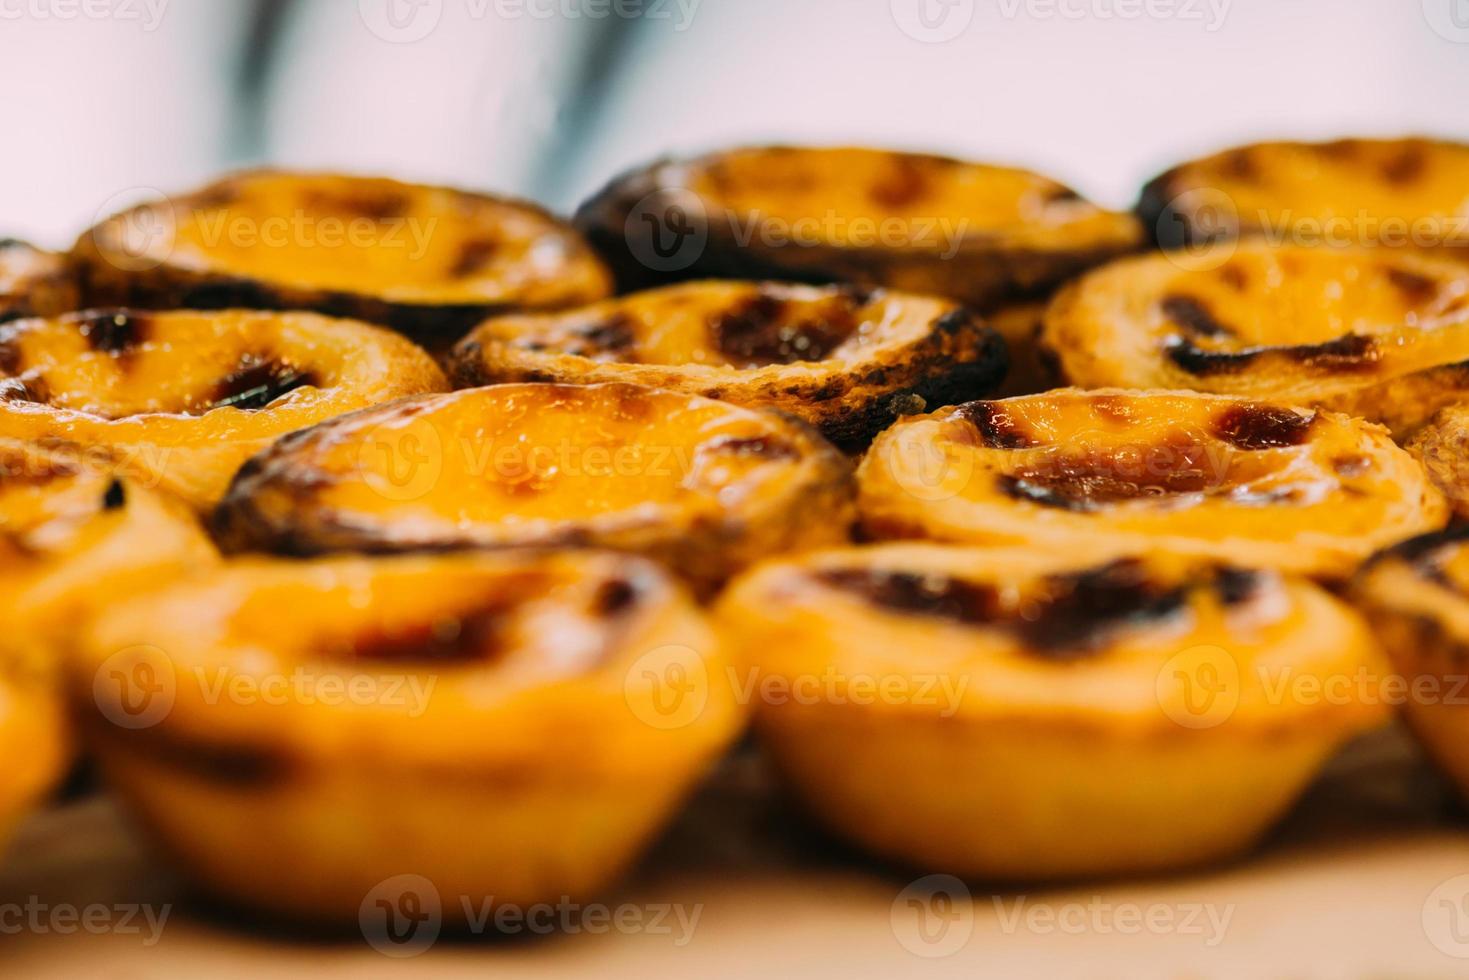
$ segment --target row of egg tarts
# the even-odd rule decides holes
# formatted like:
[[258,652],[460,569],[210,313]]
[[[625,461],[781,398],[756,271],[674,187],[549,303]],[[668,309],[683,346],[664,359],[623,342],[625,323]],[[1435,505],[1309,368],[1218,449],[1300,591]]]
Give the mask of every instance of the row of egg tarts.
[[[891,419],[922,404],[920,398],[940,404],[977,392],[996,378],[998,345],[971,316],[939,306],[924,306],[918,297],[895,295],[869,289],[805,290],[789,286],[703,285],[633,298],[573,314],[486,323],[452,358],[453,372],[462,384],[526,377],[534,380],[636,381],[755,404],[815,409],[806,416],[835,440],[857,447]],[[668,519],[678,508],[652,516],[640,513],[634,521],[600,521],[598,529],[556,527],[560,507],[568,498],[554,491],[548,495],[550,516],[541,513],[506,535],[501,527],[484,534],[485,526],[457,535],[439,513],[403,510],[393,520],[360,520],[364,498],[370,506],[380,498],[399,503],[422,499],[413,475],[422,471],[396,465],[417,463],[424,453],[444,452],[444,446],[461,448],[469,431],[473,440],[485,438],[471,410],[468,429],[459,420],[440,428],[436,409],[429,413],[435,419],[422,426],[411,418],[419,411],[371,417],[366,424],[322,435],[307,435],[271,460],[271,452],[234,482],[247,484],[218,512],[221,539],[241,541],[244,547],[267,547],[293,554],[360,548],[373,551],[525,544],[555,545],[594,543],[647,551],[685,571],[701,590],[707,590],[754,555],[823,543],[822,520],[830,527],[842,527],[841,493],[831,493],[835,456],[822,450],[819,439],[806,442],[788,433],[773,437],[757,427],[755,433],[723,434],[714,455],[715,484],[726,478],[727,459],[757,460],[756,469],[775,460],[793,460],[810,450],[818,465],[797,467],[794,484],[806,490],[782,497],[754,492],[766,505],[755,518],[728,520],[723,510],[687,521]],[[869,480],[862,480],[865,534],[929,535],[941,539],[965,541],[964,515],[938,505],[962,496],[975,472],[974,460],[954,456],[950,443],[964,445],[978,437],[980,445],[1004,451],[1009,463],[1025,458],[1015,471],[984,463],[977,472],[992,475],[1004,498],[1072,514],[1114,509],[1129,502],[1128,483],[1176,503],[1196,499],[1231,498],[1234,503],[1257,506],[1263,503],[1320,503],[1324,487],[1309,472],[1279,480],[1257,458],[1236,466],[1235,449],[1254,454],[1301,445],[1319,423],[1318,414],[1249,403],[1228,408],[1158,402],[1157,412],[1143,412],[1143,427],[1094,452],[1091,439],[1057,438],[1054,421],[1041,421],[1041,436],[1013,424],[1010,405],[968,405],[959,414],[978,436],[955,440],[916,429],[893,433],[884,451],[874,456],[890,463],[863,471],[887,469],[887,490],[901,490],[899,504],[884,511],[880,502],[885,494],[868,492]],[[151,398],[154,385],[140,383],[133,397],[111,385],[112,407],[69,407],[78,413],[112,422],[150,414],[226,417],[232,423],[213,431],[219,457],[204,465],[205,455],[175,458],[173,466],[143,466],[143,474],[161,482],[169,472],[209,471],[204,481],[189,478],[183,488],[198,506],[217,494],[221,479],[246,455],[218,450],[229,445],[242,421],[246,435],[268,441],[270,422],[257,432],[257,421],[318,391],[354,386],[327,381],[333,368],[317,369],[296,363],[296,359],[229,347],[222,377],[217,362],[209,361],[181,373],[183,384],[165,389],[164,399],[180,398],[178,406],[119,407],[129,397]],[[1153,528],[1123,529],[1097,551],[1098,575],[1047,574],[1035,578],[1043,606],[1061,609],[1052,620],[1066,635],[1066,621],[1098,605],[1121,603],[1123,623],[1154,618],[1175,619],[1193,606],[1181,599],[1201,589],[1210,577],[1178,579],[1161,572],[1162,585],[1119,556],[1159,544],[1149,539]],[[1014,610],[1002,600],[976,598],[997,591],[961,586],[952,595],[940,576],[931,579],[909,569],[878,569],[877,574],[817,576],[825,582],[828,577],[859,593],[882,596],[882,606],[911,616],[934,616],[970,626],[987,625],[999,629]],[[175,329],[189,315],[143,317],[122,312],[73,318],[71,326],[58,332],[76,335],[102,362],[131,361],[151,346],[182,347],[186,344],[149,339],[161,323],[165,333]],[[541,458],[511,455],[495,465],[497,482],[512,487],[517,516],[524,517],[526,497],[542,498],[550,481],[539,466],[568,447],[575,456],[590,447],[578,446],[564,436],[580,431],[578,412],[587,406],[571,405],[570,425],[545,432],[540,446],[557,452]],[[1072,856],[1048,872],[1044,859],[1028,862],[1029,871],[1003,870],[992,854],[971,857],[988,865],[965,865],[957,856],[948,865],[975,874],[1015,874],[1020,876],[1165,865],[1208,856],[1213,852],[1194,843],[1182,842],[1177,853],[1161,850],[1149,861],[1119,854],[1102,858],[1100,866]],[[1315,533],[1314,528],[1300,538],[1305,548],[1282,547],[1274,550],[1275,558],[1294,553],[1284,564],[1292,570],[1339,576],[1363,550]],[[38,364],[11,356],[21,368],[7,400],[44,407],[31,410],[33,417],[46,415],[57,394],[84,402],[88,395],[73,396],[77,381],[85,388],[87,378],[48,384],[47,370],[36,370]],[[370,349],[387,346],[382,367],[365,374],[379,379],[397,379],[400,366],[409,384],[433,388],[432,369],[407,349],[375,335],[371,344],[366,333],[346,338]],[[621,422],[684,411],[672,403],[651,406],[645,403],[646,393],[620,390],[612,398],[597,398],[589,415]],[[276,321],[298,321],[303,318],[232,314],[212,318],[194,315],[196,321],[235,322],[214,335],[254,337],[269,333]],[[1380,541],[1417,528],[1410,515],[1416,485],[1409,470],[1401,472],[1407,492],[1397,505],[1385,507]],[[817,793],[836,798],[826,808],[813,798],[813,809],[839,814],[828,818],[837,825],[863,822],[862,807],[870,805],[839,784]],[[494,418],[522,417],[539,411],[541,390],[502,391],[505,400],[495,403]],[[1153,468],[1138,471],[1138,452],[1152,451],[1149,426],[1167,420],[1187,419],[1182,434],[1168,432],[1158,442],[1163,460],[1143,464]],[[1374,471],[1354,456],[1316,454],[1312,461],[1317,471],[1328,461],[1338,475],[1366,476]],[[1225,605],[1232,606],[1252,592],[1245,579],[1226,570],[1213,573]],[[1166,547],[1173,551],[1208,524],[1208,518],[1225,518],[1229,508],[1206,510],[1206,519],[1183,523],[1182,530],[1167,530]],[[911,860],[928,861],[912,841],[905,847],[883,840],[903,833],[890,829],[864,837],[879,849]],[[999,522],[979,521],[977,537],[988,544],[1015,541],[1002,507]],[[1132,409],[1109,395],[1100,396],[1087,410],[1099,419],[1126,420]],[[1181,550],[1206,562],[1212,552],[1237,557],[1250,549],[1237,540]],[[576,463],[597,479],[599,490],[609,489],[607,469],[611,457],[597,452]],[[1048,527],[1038,540],[1018,543],[1045,544],[1050,540],[1070,541],[1086,524]],[[469,524],[496,525],[505,516],[506,499],[494,499]],[[237,881],[215,881],[217,889],[265,906],[271,905]],[[640,477],[658,469],[650,459],[625,457],[620,465]],[[338,325],[315,317],[296,323],[308,333],[327,333]],[[1402,460],[1382,459],[1380,488],[1398,474]],[[148,438],[135,438],[128,462],[137,465],[151,443]],[[1428,493],[1420,501],[1424,526],[1432,526],[1434,506]],[[907,328],[885,332],[874,342],[869,328],[896,321]],[[579,374],[579,357],[610,376],[595,378]],[[390,464],[385,472],[364,464],[364,455],[381,455]],[[722,508],[741,495],[722,484],[717,494]],[[314,407],[319,419],[353,406],[332,404]],[[299,415],[274,430],[278,434],[313,420]],[[63,438],[55,431],[27,430],[26,436],[44,440]],[[47,362],[65,374],[76,353]],[[822,359],[827,370],[781,369]],[[169,448],[188,454],[188,436],[182,432]],[[918,500],[931,515],[914,515],[903,504]],[[677,458],[687,473],[694,469],[689,460],[705,454],[694,452]],[[402,391],[358,394],[369,403]],[[1346,498],[1364,496],[1363,484],[1342,490]],[[110,434],[101,437],[114,461],[117,443]],[[76,417],[68,417],[60,428],[77,435]],[[602,361],[633,361],[640,366],[636,373],[625,363],[600,367]],[[1259,544],[1271,536],[1256,531],[1243,535]],[[371,491],[353,501],[355,481]],[[768,520],[780,513],[799,513],[797,520]],[[1211,438],[1229,459],[1208,453]],[[1068,441],[1086,450],[1079,455],[1064,452]],[[234,756],[224,749],[213,759],[222,765]],[[642,439],[643,444],[666,452],[672,446]],[[1024,601],[1024,619],[1034,612],[1034,598]],[[672,535],[649,533],[662,525],[676,529]],[[47,331],[39,331],[37,347],[44,352]],[[1372,521],[1369,510],[1357,513],[1352,520]],[[1013,582],[1001,576],[1007,596],[1015,591]],[[1059,415],[1077,414],[1074,405],[1062,405]],[[611,436],[614,443],[626,445],[627,432]],[[799,769],[801,759],[786,759],[787,769]],[[713,367],[714,371],[678,370],[679,367]],[[202,437],[209,427],[196,425],[193,435]],[[464,475],[449,463],[449,479]],[[646,494],[648,487],[638,483],[632,494]],[[1056,602],[1058,595],[1074,596],[1073,602]],[[963,371],[945,370],[958,359]],[[595,449],[607,450],[607,433]],[[804,500],[806,507],[790,509],[793,501]],[[956,851],[971,845],[955,838]],[[345,645],[354,651],[360,646],[355,638]],[[1107,632],[1116,625],[1102,622],[1100,632]],[[1268,563],[1270,556],[1251,556],[1252,560]],[[1242,824],[1236,829],[1246,838],[1250,830]],[[613,510],[629,500],[607,502]],[[429,477],[429,490],[443,475]],[[301,508],[303,491],[312,504]],[[892,335],[901,335],[907,343],[892,342]],[[156,377],[173,381],[173,371]],[[966,352],[967,361],[955,357],[956,351]],[[736,545],[755,543],[741,553]],[[471,477],[483,476],[482,469],[470,471]],[[1003,850],[1009,845],[1001,838],[996,846]],[[1219,664],[1207,660],[1202,666],[1217,668]],[[387,646],[403,651],[402,641]],[[570,366],[570,378],[558,375]],[[951,338],[946,352],[941,338]],[[712,338],[706,351],[698,345]],[[854,359],[861,370],[848,369]],[[691,315],[677,311],[693,306]],[[559,404],[565,391],[551,399]],[[208,351],[211,342],[196,345]]]
[[[1032,878],[1159,869],[1225,856],[1257,838],[1344,739],[1385,719],[1381,654],[1361,616],[1308,578],[1342,580],[1376,547],[1443,524],[1447,507],[1416,462],[1378,427],[1340,414],[1195,393],[1072,390],[967,404],[906,418],[880,434],[857,468],[802,422],[693,395],[625,384],[512,383],[415,396],[330,419],[280,438],[241,466],[203,533],[193,510],[76,443],[9,441],[4,445],[10,620],[8,743],[36,747],[10,776],[9,809],[34,796],[65,759],[62,717],[48,690],[58,649],[83,737],[117,791],[204,888],[249,906],[295,917],[347,921],[374,884],[408,867],[445,893],[530,902],[596,893],[620,871],[741,728],[749,708],[792,789],[830,826],[892,859],[979,877]],[[1456,547],[1450,542],[1401,548],[1369,567],[1367,592],[1386,629],[1419,629],[1424,588],[1453,594]],[[290,409],[296,390],[258,409],[218,408],[262,421]],[[283,700],[259,694],[281,677],[307,678]],[[711,606],[704,610],[664,568],[674,568]],[[854,517],[869,545],[846,545]],[[1374,585],[1395,575],[1397,598]]]

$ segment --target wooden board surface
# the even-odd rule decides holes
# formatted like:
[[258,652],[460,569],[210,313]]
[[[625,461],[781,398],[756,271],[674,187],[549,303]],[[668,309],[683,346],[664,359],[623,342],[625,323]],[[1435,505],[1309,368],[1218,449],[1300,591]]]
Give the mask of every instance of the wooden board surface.
[[[943,902],[912,901],[911,875],[874,865],[822,838],[787,809],[752,755],[730,763],[654,850],[633,880],[606,901],[610,911],[624,909],[626,928],[545,938],[440,940],[410,958],[388,958],[359,937],[285,939],[193,903],[149,855],[106,798],[96,797],[39,815],[26,825],[0,872],[0,976],[34,978],[279,977],[283,978],[648,976],[733,977],[1188,977],[1413,978],[1469,977],[1469,821],[1402,733],[1387,732],[1360,743],[1341,757],[1259,852],[1227,867],[1173,877],[991,894],[977,887]],[[92,929],[67,926],[67,909],[94,916]],[[167,916],[156,931],[134,906]],[[43,927],[13,928],[18,911],[32,923],[37,909]]]

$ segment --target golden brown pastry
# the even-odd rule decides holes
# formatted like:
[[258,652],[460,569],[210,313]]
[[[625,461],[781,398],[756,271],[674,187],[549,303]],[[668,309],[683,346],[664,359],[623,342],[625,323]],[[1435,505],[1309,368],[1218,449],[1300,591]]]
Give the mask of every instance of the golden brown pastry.
[[[110,784],[193,880],[215,896],[288,920],[348,924],[400,875],[427,881],[442,899],[443,926],[459,927],[487,901],[520,907],[593,898],[625,870],[743,725],[727,665],[714,633],[686,595],[652,563],[628,556],[564,552],[237,563],[202,581],[160,592],[106,616],[91,633],[75,690],[90,740]],[[93,679],[100,668],[148,679],[157,702],[142,702],[136,685],[98,686]]]
[[995,397],[1008,397],[1037,393],[1051,389],[1060,385],[1053,357],[1040,344],[1044,316],[1047,305],[1045,301],[1008,304],[987,315],[986,322],[998,332],[1004,340],[1009,356],[1009,369]]
[[842,448],[860,448],[902,413],[970,400],[992,390],[1005,372],[1005,344],[979,318],[950,300],[852,287],[817,287],[775,283],[708,281],[663,287],[564,313],[509,315],[482,323],[457,346],[453,359],[455,382],[462,387],[514,381],[543,381],[574,384],[626,382],[700,395],[741,405],[779,409],[809,422]]
[[1469,525],[1461,524],[1446,531],[1420,536],[1386,550],[1367,564],[1354,580],[1351,596],[1371,622],[1397,673],[1388,694],[1389,703],[1401,705],[1405,718],[1431,756],[1455,784],[1462,795],[1469,799],[1469,678],[1469,558],[1465,544]]
[[874,537],[921,537],[964,543],[1029,546],[1051,553],[1117,555],[1157,549],[1328,577],[1346,576],[1377,547],[1446,523],[1448,506],[1417,463],[1380,427],[1335,413],[1187,392],[1062,391],[970,404],[904,420],[878,437],[859,470],[859,508],[864,529]]
[[1460,403],[1444,407],[1426,424],[1416,431],[1404,446],[1422,465],[1433,483],[1445,496],[1458,518],[1469,518],[1469,404]]
[[1227,857],[1251,845],[1286,810],[1342,742],[1387,717],[1372,681],[1381,678],[1380,656],[1361,618],[1318,586],[1300,580],[1166,553],[1095,563],[1063,549],[988,549],[904,544],[824,552],[760,566],[732,585],[717,610],[738,658],[757,670],[757,727],[786,784],[824,825],[883,857],[928,871],[992,880],[1030,880],[1161,871]]
[[1363,245],[1429,249],[1469,256],[1469,215],[1464,206],[1464,186],[1469,177],[1469,146],[1443,140],[1406,138],[1398,139],[1343,139],[1326,142],[1267,142],[1234,148],[1176,166],[1146,184],[1137,209],[1147,233],[1162,247],[1192,246],[1238,236],[1269,235],[1273,240],[1309,246]]
[[152,309],[203,308],[301,309],[388,325],[431,347],[448,344],[479,319],[502,310],[559,308],[597,300],[609,293],[607,271],[575,232],[536,205],[464,191],[366,177],[259,170],[234,174],[186,195],[144,203],[107,219],[78,239],[73,255],[83,271],[89,305],[127,305]]
[[444,390],[448,383],[427,353],[393,332],[361,323],[306,314],[242,311],[145,313],[111,309],[0,324],[0,435],[34,441],[57,440],[110,456],[113,464],[142,484],[161,487],[204,509],[218,500],[239,465],[278,436],[345,412],[413,394]]
[[6,764],[0,768],[0,845],[16,819],[60,777],[70,757],[71,735],[64,716],[60,671],[78,630],[100,611],[125,605],[131,598],[213,564],[218,555],[185,505],[115,476],[106,462],[76,446],[42,447],[0,437],[0,624],[0,745],[4,746]]
[[36,315],[54,315],[77,309],[79,298],[75,277],[62,256],[38,249],[24,242],[13,239],[0,239],[0,322]]
[[688,278],[717,277],[854,283],[950,297],[985,309],[1002,300],[1039,293],[1083,269],[1139,247],[1142,235],[1133,216],[1105,211],[1059,183],[1025,170],[959,161],[945,157],[868,149],[776,146],[734,149],[688,160],[662,160],[618,177],[579,209],[574,223],[608,259],[624,290]]
[[843,541],[851,520],[850,466],[837,450],[799,422],[699,397],[626,385],[507,384],[415,399],[342,417],[284,438],[243,466],[217,514],[217,532],[231,546],[298,555],[343,551],[393,552],[474,547],[593,546],[644,553],[665,561],[702,587],[717,583],[738,568],[772,553]]
[[1281,247],[1249,241],[1222,262],[1191,266],[1166,253],[1122,261],[1091,273],[1065,289],[1046,311],[1042,342],[1069,382],[1085,387],[1182,388],[1323,407],[1383,422],[1400,437],[1422,423],[1440,406],[1469,396],[1469,269],[1460,263],[1406,251]]

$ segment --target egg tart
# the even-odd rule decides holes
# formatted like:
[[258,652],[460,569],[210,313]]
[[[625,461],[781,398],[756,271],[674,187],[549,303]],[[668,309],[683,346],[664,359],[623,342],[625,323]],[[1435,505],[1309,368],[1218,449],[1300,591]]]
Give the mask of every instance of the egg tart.
[[984,309],[1005,298],[1039,293],[1079,271],[1141,246],[1142,234],[1133,216],[1104,211],[1062,184],[1028,171],[928,155],[868,149],[775,146],[734,149],[688,160],[662,160],[618,177],[580,208],[574,222],[607,258],[624,290],[685,278],[718,277],[853,283],[949,297]]
[[[209,893],[284,918],[346,924],[372,913],[373,896],[402,875],[428,881],[441,899],[445,926],[462,925],[486,900],[513,905],[584,900],[599,893],[626,868],[739,730],[743,719],[716,636],[686,594],[653,564],[635,557],[592,552],[510,553],[240,562],[209,578],[155,594],[101,620],[88,638],[89,660],[77,674],[78,697],[105,776],[168,853]],[[138,693],[95,681],[100,670],[146,673],[160,702],[124,725],[116,722]]]
[[1326,142],[1267,142],[1234,148],[1176,166],[1146,184],[1137,211],[1146,230],[1162,248],[1193,246],[1238,236],[1269,235],[1273,240],[1310,246],[1361,245],[1439,250],[1469,257],[1469,214],[1463,189],[1469,180],[1469,145],[1425,138],[1395,139],[1343,139]]
[[342,413],[412,394],[444,390],[448,384],[430,356],[401,336],[367,324],[300,313],[100,310],[49,318],[22,319],[0,326],[0,435],[34,441],[56,440],[110,454],[121,471],[146,486],[159,486],[202,508],[216,501],[241,463],[280,435]]
[[843,541],[852,518],[850,466],[837,450],[798,421],[690,395],[625,385],[507,384],[409,400],[352,414],[286,437],[251,460],[238,475],[216,514],[216,533],[233,549],[255,548],[297,556],[342,551],[388,552],[506,546],[595,546],[656,556],[699,584],[715,584],[736,569],[772,553]]
[[1060,554],[1094,553],[1121,555],[1155,548],[1331,578],[1346,575],[1377,547],[1446,523],[1448,506],[1417,463],[1378,426],[1334,413],[1188,392],[1062,391],[965,405],[903,420],[877,438],[858,472],[859,508],[864,529],[874,538],[915,537],[976,544],[1029,546]]
[[59,672],[79,627],[100,611],[122,605],[135,596],[212,564],[217,555],[193,516],[183,504],[115,477],[106,461],[72,446],[45,447],[0,438],[0,623],[0,739],[7,763],[0,770],[0,843],[26,807],[40,798],[60,777],[71,756],[71,737],[66,720]]
[[733,582],[716,611],[739,666],[753,670],[757,730],[790,789],[824,825],[874,852],[918,868],[980,879],[1032,880],[1158,871],[1225,857],[1248,847],[1290,806],[1341,742],[1386,720],[1377,686],[1383,670],[1370,632],[1352,610],[1307,580],[1161,552],[1094,563],[1069,552],[896,544],[818,552],[760,566]]
[[1386,720],[1375,682],[1381,678],[1380,656],[1361,618],[1318,586],[1290,577],[1164,553],[1093,564],[1062,549],[975,549],[927,544],[899,544],[816,553],[759,567],[732,585],[717,610],[736,658],[757,670],[756,726],[792,793],[827,827],[877,854],[919,869],[982,879],[1021,881],[1160,871],[1225,858],[1251,845],[1288,808],[1342,741]]
[[1469,546],[1469,524],[1459,524],[1445,531],[1414,538],[1384,551],[1365,566],[1353,582],[1352,598],[1366,614],[1399,676],[1392,701],[1402,706],[1403,715],[1430,755],[1469,800]]
[[1046,313],[1043,342],[1069,382],[1086,387],[1181,388],[1327,407],[1387,424],[1398,436],[1410,431],[1447,402],[1469,398],[1469,268],[1460,263],[1406,251],[1314,248],[1247,243],[1218,265],[1185,267],[1168,254],[1125,260],[1089,274],[1063,291]]
[[819,287],[774,283],[708,281],[664,287],[563,313],[512,315],[489,320],[475,329],[457,346],[453,360],[456,384],[468,387],[515,380],[572,383],[627,382],[694,394],[743,405],[779,409],[813,424],[839,446],[859,449],[903,412],[969,400],[991,391],[1005,373],[1005,344],[976,316],[949,300],[851,287]]
[[13,239],[0,239],[0,322],[36,315],[53,315],[77,309],[79,302],[78,290],[74,275],[62,256],[38,249],[24,242]]
[[237,173],[186,195],[148,201],[110,217],[82,235],[73,250],[92,305],[126,305],[152,309],[207,308],[301,309],[392,326],[428,346],[446,345],[483,317],[502,310],[555,308],[599,300],[610,291],[608,272],[575,232],[536,205],[464,191],[367,177],[260,170]]

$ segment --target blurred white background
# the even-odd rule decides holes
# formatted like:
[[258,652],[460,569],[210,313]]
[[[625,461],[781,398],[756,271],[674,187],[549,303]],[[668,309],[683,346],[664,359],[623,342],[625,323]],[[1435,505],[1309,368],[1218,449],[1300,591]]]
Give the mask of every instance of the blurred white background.
[[854,142],[921,148],[1036,166],[1117,207],[1130,204],[1142,180],[1180,157],[1260,137],[1425,132],[1469,139],[1469,0],[321,0],[0,0],[0,91],[5,92],[6,151],[0,167],[0,233],[63,246],[94,217],[148,191],[187,188],[228,167],[250,162],[381,172],[535,197],[564,210],[621,168],[661,154],[744,141]]

